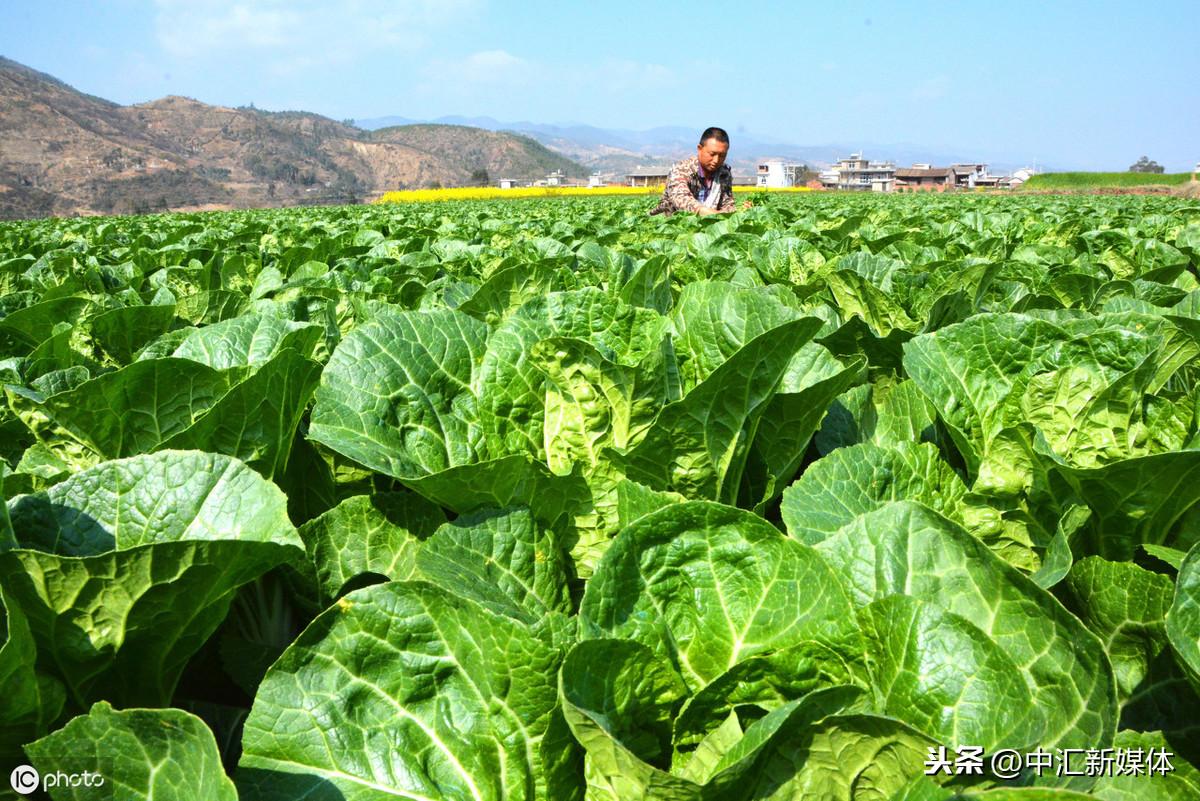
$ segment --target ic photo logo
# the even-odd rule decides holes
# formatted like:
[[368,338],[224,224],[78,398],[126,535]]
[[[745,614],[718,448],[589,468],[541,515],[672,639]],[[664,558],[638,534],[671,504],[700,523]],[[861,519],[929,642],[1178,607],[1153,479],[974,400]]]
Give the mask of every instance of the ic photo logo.
[[27,765],[20,765],[13,770],[10,775],[10,784],[13,790],[22,795],[27,795],[37,790],[40,785],[40,776],[37,770],[31,766]]
[[20,765],[10,773],[10,784],[13,790],[22,795],[30,795],[41,787],[45,791],[51,788],[64,787],[78,788],[83,787],[103,787],[106,782],[100,773],[89,771],[69,774],[59,771],[42,775],[33,767],[28,765]]

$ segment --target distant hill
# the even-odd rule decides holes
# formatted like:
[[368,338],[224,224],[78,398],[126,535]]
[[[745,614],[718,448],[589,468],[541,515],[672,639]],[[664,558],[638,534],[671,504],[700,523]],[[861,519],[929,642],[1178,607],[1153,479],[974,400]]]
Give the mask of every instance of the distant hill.
[[389,190],[436,185],[465,185],[481,167],[495,178],[536,179],[557,168],[574,177],[586,175],[587,169],[526,137],[477,129],[424,125],[371,132],[307,112],[266,112],[252,108],[226,108],[175,96],[127,107],[80,92],[52,77],[0,56],[0,218],[212,208],[241,208],[358,201]]
[[540,177],[558,169],[571,178],[586,178],[590,173],[584,166],[551,150],[535,140],[526,136],[459,125],[437,124],[409,124],[375,130],[366,135],[368,141],[401,145],[462,163],[471,171],[482,169],[487,171],[492,182],[501,177],[521,178]]
[[[665,165],[693,153],[700,130],[678,126],[662,126],[644,130],[599,127],[579,124],[555,125],[525,121],[503,122],[490,117],[469,117],[447,116],[430,121],[435,123],[465,125],[491,130],[516,132],[533,138],[550,149],[591,169],[618,174],[640,168]],[[753,176],[760,161],[770,158],[780,158],[818,166],[829,165],[853,152],[861,152],[870,160],[890,160],[900,165],[924,162],[940,164],[971,163],[987,155],[959,149],[902,143],[840,143],[801,145],[732,130],[730,162],[736,176]],[[410,125],[420,121],[401,117],[382,117],[354,121],[360,128],[373,129],[391,125]],[[1007,171],[1023,165],[1015,162],[994,159],[991,164],[993,171]]]

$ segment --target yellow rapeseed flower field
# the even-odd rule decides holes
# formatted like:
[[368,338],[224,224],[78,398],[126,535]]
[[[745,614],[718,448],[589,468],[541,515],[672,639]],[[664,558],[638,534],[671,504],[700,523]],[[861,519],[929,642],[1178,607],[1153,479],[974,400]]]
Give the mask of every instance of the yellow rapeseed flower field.
[[[373,202],[379,203],[428,202],[462,200],[515,199],[615,195],[657,195],[662,193],[663,185],[646,187],[606,186],[593,188],[583,187],[522,187],[507,189],[492,187],[465,187],[407,190],[387,192]],[[807,187],[794,187],[778,189],[765,189],[758,187],[734,187],[734,195],[767,191],[772,193],[783,192],[803,192],[812,191]]]

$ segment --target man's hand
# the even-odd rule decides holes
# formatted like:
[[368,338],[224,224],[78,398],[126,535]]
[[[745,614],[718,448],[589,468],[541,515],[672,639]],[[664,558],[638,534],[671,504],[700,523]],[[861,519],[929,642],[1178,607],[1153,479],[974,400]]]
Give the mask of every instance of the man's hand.
[[742,201],[741,208],[743,210],[747,210],[753,207],[753,203],[749,200]]
[[704,216],[720,213],[718,210],[707,206],[702,206],[698,209],[697,214]]

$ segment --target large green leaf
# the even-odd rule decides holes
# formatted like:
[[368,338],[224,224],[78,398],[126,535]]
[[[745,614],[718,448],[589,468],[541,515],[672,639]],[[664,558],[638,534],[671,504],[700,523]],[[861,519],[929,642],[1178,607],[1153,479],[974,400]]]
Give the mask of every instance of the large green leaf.
[[811,465],[795,483],[784,491],[781,514],[789,534],[802,542],[814,544],[822,541],[859,516],[892,501],[909,500],[921,503],[951,519],[962,519],[962,505],[967,489],[960,478],[940,456],[936,448],[928,443],[907,443],[883,447],[865,443],[838,449]]
[[[667,333],[667,320],[650,309],[626,306],[593,287],[575,291],[550,293],[525,304],[492,332],[472,386],[478,401],[478,418],[485,450],[493,458],[522,452],[544,461],[547,410],[546,370],[561,381],[557,400],[567,406],[549,411],[560,415],[575,406],[583,384],[601,383],[602,394],[607,388],[602,386],[624,372],[615,367],[634,368],[649,357],[654,364],[663,359],[663,341]],[[654,398],[664,395],[670,376],[639,376]],[[633,403],[648,391],[621,386],[628,400],[615,406],[614,416],[633,417],[624,403]],[[576,366],[563,370],[558,352],[568,346],[567,358],[584,360],[588,366],[578,365],[582,374],[568,375]],[[536,349],[537,343],[549,339],[555,342]],[[563,338],[581,341],[577,346],[562,342]],[[665,389],[657,392],[654,383]]]
[[133,360],[138,351],[155,338],[167,332],[175,321],[175,306],[171,305],[140,305],[123,307],[106,311],[93,317],[90,322],[92,336],[108,354],[119,364],[128,364]]
[[238,782],[242,800],[338,797],[349,801],[390,798],[555,799],[572,794],[572,787],[556,786],[550,777],[562,774],[545,771],[538,747],[550,726],[557,703],[556,677],[562,654],[518,622],[423,582],[394,582],[353,592],[321,615],[279,659],[264,679],[245,727]]
[[983,747],[989,753],[1003,747],[1026,747],[1038,744],[1044,730],[1044,712],[1036,707],[1033,695],[1020,668],[996,641],[963,617],[903,594],[883,596],[858,612],[865,637],[872,682],[879,710],[945,742]]
[[298,530],[315,570],[323,603],[328,603],[340,595],[347,583],[364,574],[376,574],[391,580],[407,580],[414,576],[418,544],[445,522],[445,512],[416,493],[385,493],[383,494],[354,496],[303,525]]
[[155,450],[171,437],[189,428],[246,375],[242,370],[219,371],[189,360],[167,358],[139,361],[114,372],[106,373],[70,389],[43,397],[24,391],[21,396],[71,435],[103,458],[121,458]]
[[647,647],[630,640],[602,639],[582,642],[569,653],[561,668],[559,686],[565,717],[573,733],[586,752],[589,761],[588,782],[589,797],[611,801],[630,798],[661,799],[671,801],[699,798],[699,784],[670,774],[671,742],[671,717],[686,693],[686,687],[673,670]]
[[248,299],[242,292],[218,289],[214,289],[186,295],[180,298],[176,306],[176,314],[182,319],[194,325],[209,325],[236,318],[246,310]]
[[639,444],[619,458],[627,477],[656,489],[676,491],[689,498],[735,501],[758,424],[774,397],[792,359],[821,324],[816,318],[803,318],[783,324],[756,337],[721,364],[682,399],[666,406]]
[[[1010,657],[1033,696],[1035,708],[1045,720],[1040,744],[1046,747],[1107,747],[1115,731],[1117,714],[1116,688],[1111,668],[1100,642],[1054,598],[991,552],[980,541],[925,506],[901,500],[861,516],[815,547],[848,586],[854,604],[860,608],[894,594],[907,595],[947,611],[974,625]],[[945,653],[939,661],[956,660],[956,654]],[[1029,743],[1017,742],[1009,747],[1021,747]]]
[[324,370],[316,394],[309,437],[373,470],[401,479],[418,478],[476,461],[474,394],[471,389],[473,374],[482,357],[487,338],[487,326],[465,314],[445,310],[428,312],[382,313],[355,329],[341,341]]
[[587,753],[588,797],[616,801],[630,798],[723,801],[745,798],[746,782],[753,782],[764,757],[777,740],[784,739],[826,717],[856,705],[862,691],[848,687],[831,687],[782,704],[743,729],[736,714],[729,715],[692,751],[671,753],[671,718],[686,690],[679,677],[644,645],[628,640],[598,639],[579,643],[568,655],[560,672],[560,693],[567,722]]
[[9,760],[19,759],[21,746],[46,732],[51,724],[58,716],[66,699],[62,684],[48,676],[38,673],[36,669],[36,646],[27,619],[13,598],[0,586],[0,694],[5,700],[0,716],[0,757]]
[[1168,577],[1151,572],[1131,563],[1106,561],[1098,557],[1088,557],[1074,564],[1063,585],[1081,619],[1102,640],[1112,665],[1122,701],[1134,694],[1147,676],[1151,664],[1168,645],[1163,621],[1172,601],[1174,586]]
[[1112,560],[1130,560],[1143,543],[1189,547],[1193,542],[1179,542],[1171,538],[1175,526],[1200,500],[1200,451],[1192,450],[1147,455],[1093,468],[1079,468],[1068,465],[1036,443],[1035,451],[1093,511],[1093,522],[1078,532],[1072,546],[1082,554],[1096,554]]
[[405,479],[405,484],[436,503],[463,515],[484,507],[528,506],[540,521],[569,527],[571,518],[579,508],[590,503],[590,493],[578,470],[567,476],[553,475],[546,466],[520,454],[497,459],[457,466],[428,476]]
[[893,329],[887,336],[881,337],[876,335],[866,321],[856,315],[832,331],[823,333],[817,341],[839,358],[847,360],[862,358],[866,359],[871,369],[884,375],[901,374],[903,370],[902,361],[904,344],[913,338],[913,334],[899,328]]
[[269,361],[285,350],[293,350],[301,356],[310,358],[322,332],[320,327],[309,323],[300,323],[269,316],[247,314],[197,329],[188,333],[172,354],[174,357],[197,361],[219,370],[242,366],[256,366]]
[[1166,630],[1171,644],[1182,666],[1187,672],[1197,692],[1200,693],[1200,545],[1192,547],[1180,569],[1176,582],[1174,599],[1166,617]]
[[554,532],[539,524],[527,508],[512,508],[504,510],[482,510],[446,523],[421,544],[415,559],[419,577],[462,597],[469,598],[492,610],[532,624],[554,611],[570,615],[573,611],[569,588],[570,572],[567,556]]
[[1180,745],[1170,741],[1159,732],[1142,732],[1122,731],[1117,736],[1113,746],[1124,755],[1122,769],[1128,770],[1131,764],[1130,754],[1138,751],[1142,756],[1142,773],[1118,773],[1115,752],[1111,761],[1102,761],[1105,771],[1092,790],[1092,796],[1107,801],[1200,801],[1200,769],[1180,753]]
[[852,270],[839,270],[828,272],[826,279],[836,305],[846,317],[855,316],[862,318],[877,337],[886,338],[895,331],[916,332],[920,327],[912,320],[895,298],[882,289],[873,284],[870,278]]
[[701,383],[718,367],[757,336],[802,316],[796,310],[782,303],[779,297],[765,287],[739,287],[727,282],[704,281],[686,284],[671,314],[674,331],[674,346],[679,359],[681,376],[685,390],[689,391]]
[[527,301],[554,290],[565,288],[571,273],[562,267],[549,262],[525,263],[517,261],[492,273],[470,298],[456,306],[457,310],[470,315],[491,325],[496,325]]
[[283,472],[289,459],[295,434],[320,376],[320,365],[288,348],[265,363],[250,377],[236,385],[211,407],[192,425],[161,443],[162,448],[193,449],[233,456],[247,463],[270,479]]
[[64,322],[73,323],[85,314],[93,303],[85,297],[63,297],[50,299],[16,310],[0,318],[0,356],[17,355],[26,355],[53,334],[56,325]]
[[237,588],[279,564],[299,556],[301,543],[286,515],[286,500],[280,491],[242,463],[228,457],[192,452],[167,451],[102,463],[42,493],[12,500],[9,506],[20,547],[0,555],[0,578],[27,616],[38,647],[40,662],[64,680],[75,704],[81,708],[101,697],[125,704],[166,705],[185,664],[221,622]]
[[757,801],[782,801],[801,798],[819,798],[831,801],[869,801],[891,797],[925,774],[925,761],[934,742],[902,723],[890,718],[858,714],[827,717],[816,726],[798,726],[775,739],[762,758],[759,769],[742,784],[740,797]]
[[589,473],[605,468],[607,460],[604,448],[627,448],[639,441],[664,405],[672,400],[676,392],[669,341],[664,338],[661,349],[650,353],[636,366],[621,365],[607,358],[595,347],[582,339],[553,337],[539,341],[532,348],[531,361],[545,376],[543,452],[548,465],[555,474],[568,475],[577,462]]
[[837,448],[867,442],[884,447],[921,442],[932,430],[936,417],[928,401],[912,380],[906,380],[896,384],[885,383],[881,380],[874,383],[857,386],[843,393],[831,407],[815,438],[817,447],[822,454],[829,454]]
[[773,710],[817,691],[837,686],[867,698],[864,688],[870,684],[865,663],[865,652],[834,648],[814,641],[806,641],[795,646],[742,660],[689,698],[675,717],[673,738],[677,760],[697,753],[731,714],[736,716],[740,710],[752,717],[755,710]]
[[760,518],[744,511],[709,502],[675,504],[641,518],[619,535],[601,561],[586,588],[580,611],[584,637],[622,637],[642,642],[675,667],[695,691],[704,686],[744,659],[793,646],[807,640],[854,641],[853,613],[840,579],[810,547],[789,539]]
[[664,314],[669,310],[672,299],[669,261],[664,256],[653,256],[638,265],[621,288],[619,295],[622,300],[630,305],[653,309]]
[[861,379],[866,364],[861,360],[845,365],[833,358],[825,348],[815,343],[808,343],[794,357],[781,383],[779,390],[760,419],[739,496],[741,504],[760,512],[783,491],[784,485],[794,477],[804,457],[811,439],[834,400],[852,383]]
[[[994,440],[1005,427],[1024,419],[1031,410],[1058,424],[1058,419],[1070,409],[1045,405],[1049,398],[1061,392],[1073,407],[1090,403],[1098,392],[1137,367],[1153,352],[1161,339],[1147,331],[1138,331],[1122,317],[1096,318],[1080,321],[1065,318],[1060,324],[1026,315],[1008,314],[980,314],[967,321],[915,338],[904,347],[904,368],[937,408],[972,473],[978,471]],[[1063,382],[1076,386],[1086,384],[1088,391],[1075,394]]]
[[73,776],[79,783],[61,782],[48,791],[53,801],[86,801],[102,797],[144,801],[192,801],[199,798],[215,801],[237,801],[238,795],[233,783],[225,774],[213,734],[200,718],[178,709],[133,709],[118,711],[105,702],[95,703],[87,714],[75,718],[63,728],[25,747],[35,768],[43,775],[49,788],[50,776]]

